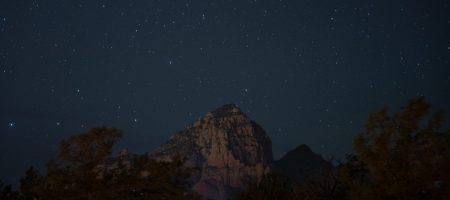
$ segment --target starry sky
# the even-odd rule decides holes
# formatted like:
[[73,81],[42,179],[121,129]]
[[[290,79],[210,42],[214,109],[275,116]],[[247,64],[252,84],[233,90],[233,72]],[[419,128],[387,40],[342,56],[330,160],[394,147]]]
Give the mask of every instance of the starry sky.
[[227,103],[235,103],[251,118],[262,125],[272,139],[275,159],[298,145],[306,144],[321,155],[340,157],[352,151],[351,140],[354,135],[361,132],[368,115],[386,105],[396,111],[414,96],[424,96],[436,108],[450,109],[450,0],[423,1],[415,0],[376,1],[372,0],[212,0],[206,1],[184,0],[3,0],[0,5],[0,178],[9,183],[17,181],[31,164],[43,169],[46,160],[55,156],[60,140],[95,126],[107,125],[123,129],[124,135],[117,148],[128,147],[132,152],[143,153],[154,150],[173,133],[207,112]]

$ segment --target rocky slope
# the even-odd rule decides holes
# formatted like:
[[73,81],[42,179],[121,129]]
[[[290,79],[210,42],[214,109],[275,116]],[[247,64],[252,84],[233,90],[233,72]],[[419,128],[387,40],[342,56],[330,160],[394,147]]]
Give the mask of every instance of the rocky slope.
[[157,150],[151,153],[150,157],[161,160],[169,160],[173,155],[179,154],[187,158],[186,166],[195,167],[199,169],[193,178],[194,182],[193,190],[204,197],[204,199],[216,199],[218,200],[230,198],[234,193],[243,189],[247,183],[257,180],[267,173],[271,171],[273,162],[272,149],[271,140],[260,126],[248,118],[236,105],[230,104],[220,107],[194,122],[182,130],[176,133],[164,144]]
[[274,171],[288,177],[295,182],[301,183],[307,180],[318,180],[323,176],[327,169],[331,164],[323,159],[321,155],[314,153],[308,146],[303,144],[294,149],[290,151],[284,156],[280,159],[274,163]]

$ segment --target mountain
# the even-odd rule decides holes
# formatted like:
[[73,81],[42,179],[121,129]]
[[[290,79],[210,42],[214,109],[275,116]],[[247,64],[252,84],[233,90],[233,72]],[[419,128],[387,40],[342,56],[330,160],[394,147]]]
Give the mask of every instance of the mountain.
[[324,176],[324,172],[328,169],[326,168],[331,166],[331,164],[323,159],[321,155],[315,153],[306,145],[303,144],[285,154],[284,156],[274,163],[274,171],[283,175],[290,178],[293,182],[301,183],[307,180],[317,180]]
[[205,199],[214,199],[219,200],[231,198],[236,192],[242,191],[248,183],[259,180],[263,175],[270,172],[274,163],[272,153],[272,144],[270,139],[266,134],[262,127],[251,120],[234,104],[229,104],[220,107],[194,122],[175,134],[157,150],[149,154],[150,157],[159,160],[168,160],[173,156],[178,154],[187,158],[186,166],[198,168],[198,172],[193,175],[193,190]]

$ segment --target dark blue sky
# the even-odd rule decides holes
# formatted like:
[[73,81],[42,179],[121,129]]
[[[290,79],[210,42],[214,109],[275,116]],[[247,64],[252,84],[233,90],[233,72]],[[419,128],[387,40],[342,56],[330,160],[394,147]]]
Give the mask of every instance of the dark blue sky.
[[363,131],[363,125],[369,113],[377,110],[386,105],[396,110],[414,96],[424,96],[436,108],[450,109],[450,4],[448,0],[422,1],[415,0],[381,1],[355,0],[333,1],[307,0],[238,0],[216,1],[91,0],[82,1],[78,0],[5,0],[0,2],[0,177],[7,182],[15,182],[30,164],[43,168],[46,160],[55,156],[60,140],[95,126],[106,125],[123,129],[125,133],[119,147],[128,147],[132,152],[143,153],[155,149],[173,133],[208,111],[227,103],[235,103],[254,120],[263,126],[272,140],[276,159],[299,144],[306,144],[322,155],[341,157],[352,150],[351,140],[354,135]]

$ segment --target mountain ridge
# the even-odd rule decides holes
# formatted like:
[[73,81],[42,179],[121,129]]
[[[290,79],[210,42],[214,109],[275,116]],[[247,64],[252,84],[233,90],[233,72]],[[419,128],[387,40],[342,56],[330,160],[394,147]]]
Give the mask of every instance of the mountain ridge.
[[[170,160],[173,156],[178,154],[186,158],[185,166],[192,167],[199,169],[193,176],[192,180],[193,184],[192,190],[204,199],[224,200],[233,197],[237,192],[241,191],[251,182],[258,181],[266,174],[276,172],[284,167],[276,167],[277,162],[273,158],[271,139],[260,125],[253,121],[235,104],[225,104],[206,114],[185,127],[184,129],[174,133],[167,142],[163,143],[158,149],[148,154],[149,157],[158,160]],[[304,145],[302,148],[309,149]]]

